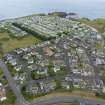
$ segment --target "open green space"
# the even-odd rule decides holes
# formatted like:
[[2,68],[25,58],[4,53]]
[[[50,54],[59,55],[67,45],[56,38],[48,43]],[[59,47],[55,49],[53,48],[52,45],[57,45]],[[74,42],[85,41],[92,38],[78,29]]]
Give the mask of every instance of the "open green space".
[[105,93],[96,93],[95,95],[99,98],[104,99],[105,99]]
[[7,68],[8,66],[9,71],[13,77],[15,76],[16,72],[16,71],[10,63],[7,63]]
[[1,82],[4,86],[8,84],[8,82],[4,76],[3,73],[2,69],[0,67],[0,84]]
[[12,38],[9,34],[10,33],[5,32],[4,33],[0,33],[0,57],[2,57],[3,53],[9,52],[10,51],[16,48],[20,48],[24,47],[22,48],[30,46],[34,44],[36,44],[42,41],[34,36],[30,35],[29,35],[25,37],[20,39],[16,38]]
[[7,94],[6,97],[7,95],[7,100],[3,102],[0,103],[0,105],[15,105],[16,98],[11,90],[9,89],[6,94]]
[[3,72],[1,68],[0,69],[0,76],[3,75]]
[[82,23],[84,23],[95,28],[100,32],[105,32],[105,18],[99,18],[92,20],[90,20],[86,18],[83,18],[78,20],[79,21]]

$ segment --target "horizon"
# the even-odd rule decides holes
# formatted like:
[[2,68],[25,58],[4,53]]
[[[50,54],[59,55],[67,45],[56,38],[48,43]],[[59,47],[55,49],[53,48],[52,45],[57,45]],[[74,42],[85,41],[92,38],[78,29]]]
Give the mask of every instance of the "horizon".
[[104,11],[103,11],[105,8],[105,0],[77,0],[79,1],[75,0],[49,0],[51,1],[47,0],[37,0],[39,1],[31,0],[2,0],[4,1],[0,1],[0,19],[5,19],[21,17],[34,14],[41,13],[43,13],[56,12],[54,11],[59,12],[57,11],[62,12],[73,12],[79,14],[81,16],[86,17],[92,19],[96,18],[100,18],[105,17]]

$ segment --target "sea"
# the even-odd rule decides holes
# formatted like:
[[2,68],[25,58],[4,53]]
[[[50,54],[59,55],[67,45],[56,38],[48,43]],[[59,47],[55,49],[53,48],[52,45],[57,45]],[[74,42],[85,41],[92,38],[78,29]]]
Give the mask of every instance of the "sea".
[[0,0],[0,20],[8,19],[13,18],[15,18],[25,16],[33,14],[42,13],[57,12],[73,12],[78,14],[83,17],[86,17],[91,19],[100,18],[105,18],[105,0]]

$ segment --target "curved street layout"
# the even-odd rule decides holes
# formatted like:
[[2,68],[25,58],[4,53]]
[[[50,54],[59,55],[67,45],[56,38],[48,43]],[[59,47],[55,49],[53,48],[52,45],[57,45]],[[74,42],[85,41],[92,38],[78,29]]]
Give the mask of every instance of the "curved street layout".
[[16,85],[15,82],[11,76],[10,71],[9,73],[8,69],[2,60],[0,60],[0,66],[3,71],[5,76],[6,76],[6,78],[8,81],[8,83],[13,92],[16,97],[17,101],[16,99],[16,105],[27,105],[29,104],[25,102],[24,98],[23,98],[19,89]]
[[26,101],[25,100],[21,94],[20,90],[19,90],[11,76],[8,70],[8,69],[2,60],[0,60],[0,66],[4,73],[4,74],[6,77],[8,81],[8,83],[10,87],[15,95],[17,100],[16,101],[16,105],[45,105],[52,104],[63,103],[67,103],[78,102],[83,104],[83,105],[87,104],[96,105],[105,105],[105,101],[103,100],[89,99],[84,99],[80,97],[73,96],[59,97],[55,97],[47,100],[39,101],[34,102],[30,103]]

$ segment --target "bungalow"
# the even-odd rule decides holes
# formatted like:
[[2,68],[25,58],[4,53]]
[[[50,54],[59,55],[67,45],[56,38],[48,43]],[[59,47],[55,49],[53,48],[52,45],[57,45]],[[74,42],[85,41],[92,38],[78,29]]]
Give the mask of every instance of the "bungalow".
[[9,63],[13,66],[17,65],[16,59],[13,59],[9,60]]
[[28,64],[33,64],[34,62],[33,58],[29,58],[28,60]]
[[22,67],[22,65],[18,65],[13,68],[17,71],[20,71]]
[[17,54],[19,54],[23,53],[22,49],[18,49],[14,50]]
[[80,88],[81,79],[73,79],[73,86],[76,88]]
[[31,83],[33,84],[29,84],[26,89],[26,93],[27,92],[31,94],[36,94],[36,96],[39,92],[39,88],[37,84],[35,83]]
[[37,64],[38,64],[43,67],[49,64],[49,61],[46,59],[42,59],[44,60],[38,60]]
[[64,60],[58,59],[54,59],[53,62],[54,65],[62,66],[66,65],[65,64]]
[[30,53],[23,55],[23,59],[28,60],[29,58],[30,56],[31,58],[31,53]]
[[94,81],[97,88],[102,88],[103,86],[103,81],[101,80],[96,80]]
[[62,81],[61,84],[62,88],[64,88],[68,90],[69,88],[70,90],[70,83],[66,81]]
[[102,64],[102,62],[100,58],[96,58],[96,65]]
[[73,80],[70,76],[66,76],[65,79],[65,81],[69,81],[72,82]]
[[25,82],[26,78],[26,74],[24,73],[20,75],[16,74],[16,77],[15,75],[14,80],[21,84],[23,84]]
[[35,56],[37,53],[33,48],[31,51],[31,55]]
[[20,48],[25,52],[29,51],[28,50],[28,48]]
[[84,52],[84,50],[79,48],[77,48],[77,52],[81,54],[85,53]]
[[33,64],[31,65],[30,66],[29,64],[28,69],[32,70],[31,71],[39,69],[38,68],[38,66]]
[[48,73],[48,68],[44,67],[38,67],[37,74],[42,75],[46,75],[47,77]]
[[60,70],[60,66],[54,65],[54,71],[55,73]]
[[76,69],[72,69],[72,72],[75,74],[81,74],[81,70],[74,68]]
[[6,58],[7,61],[11,60],[12,58],[13,60],[13,56],[11,54],[7,54],[3,57]]
[[102,39],[101,35],[97,34],[97,40],[102,40]]
[[43,92],[47,93],[55,89],[56,87],[56,82],[52,80],[52,81],[41,82],[40,85],[40,87],[42,91]]

